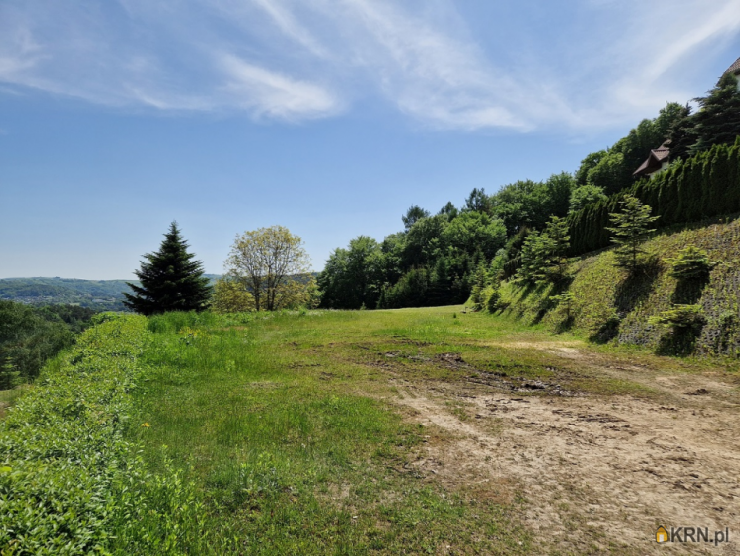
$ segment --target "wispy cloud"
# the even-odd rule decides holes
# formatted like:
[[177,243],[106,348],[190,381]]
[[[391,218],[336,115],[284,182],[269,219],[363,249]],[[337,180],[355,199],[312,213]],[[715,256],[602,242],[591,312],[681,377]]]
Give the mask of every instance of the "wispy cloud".
[[233,98],[234,103],[260,115],[289,119],[300,118],[319,117],[330,114],[336,110],[340,103],[332,94],[323,88],[312,83],[298,80],[248,63],[232,55],[223,55],[219,63],[230,79],[223,90]]
[[686,63],[735,38],[740,28],[740,4],[735,0],[713,0],[710,10],[704,0],[655,0],[647,4],[639,0],[580,0],[567,6],[547,4],[528,11],[511,0],[496,3],[497,12],[482,26],[475,24],[475,7],[465,11],[451,0],[311,0],[127,0],[90,2],[41,0],[0,5],[0,82],[12,87],[29,87],[110,105],[143,106],[158,110],[246,112],[256,118],[296,121],[333,116],[348,110],[359,98],[378,96],[414,121],[430,128],[468,130],[504,128],[523,131],[551,127],[579,130],[634,123],[637,115],[652,115],[668,100],[684,101],[697,93]]

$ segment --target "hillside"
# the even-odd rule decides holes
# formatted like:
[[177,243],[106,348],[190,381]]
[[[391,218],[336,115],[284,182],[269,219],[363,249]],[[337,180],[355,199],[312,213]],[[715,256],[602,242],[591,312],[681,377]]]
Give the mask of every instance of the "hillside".
[[[15,301],[35,305],[64,304],[78,305],[101,311],[127,311],[123,304],[124,292],[130,292],[125,280],[87,280],[77,279],[33,277],[34,278],[12,278],[0,279],[0,299]],[[213,283],[220,275],[205,274]]]
[[[648,323],[649,318],[669,310],[674,303],[699,304],[705,321],[688,350],[699,353],[736,354],[740,346],[740,307],[740,218],[725,220],[677,231],[668,230],[648,241],[644,246],[654,261],[635,277],[629,278],[626,271],[614,266],[614,252],[610,249],[584,256],[569,265],[573,280],[568,289],[573,295],[570,321],[565,306],[559,306],[549,298],[554,294],[553,285],[526,288],[509,281],[502,286],[503,312],[533,323],[542,323],[554,331],[570,330],[587,336],[594,341],[641,345],[664,352],[671,352],[671,335],[665,328]],[[717,262],[705,283],[699,283],[687,288],[669,275],[670,268],[665,258],[674,257],[679,250],[690,245],[706,250],[711,261]]]

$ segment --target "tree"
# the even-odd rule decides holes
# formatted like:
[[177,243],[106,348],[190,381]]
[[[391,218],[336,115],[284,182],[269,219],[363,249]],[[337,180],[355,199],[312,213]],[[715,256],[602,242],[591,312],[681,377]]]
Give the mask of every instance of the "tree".
[[546,198],[545,204],[548,215],[564,217],[568,213],[572,192],[577,186],[574,178],[570,173],[562,172],[559,174],[552,174],[543,185],[543,193]]
[[458,216],[459,211],[451,202],[447,202],[440,210],[437,215],[443,215],[447,216],[448,220],[452,220]]
[[477,251],[481,252],[489,262],[497,251],[505,245],[506,239],[506,227],[500,219],[490,217],[486,214],[477,212],[464,212],[447,225],[442,232],[441,237],[446,246],[473,254]]
[[545,255],[546,276],[552,281],[557,282],[561,282],[565,277],[567,266],[567,254],[570,248],[570,239],[568,221],[556,216],[552,216],[545,229],[542,235],[543,248]]
[[588,173],[587,182],[602,187],[607,194],[614,194],[632,182],[632,174],[638,166],[631,164],[627,164],[623,153],[619,152],[615,149],[611,149],[599,161]]
[[575,178],[578,185],[583,186],[588,184],[588,175],[591,170],[598,165],[602,158],[604,158],[607,154],[607,150],[600,150],[589,154],[586,158],[582,160],[579,168],[575,174]]
[[545,276],[544,272],[547,262],[547,239],[535,229],[527,235],[521,248],[520,255],[520,264],[516,276],[517,281],[525,284],[532,285],[542,281]]
[[708,149],[716,144],[732,144],[740,133],[740,90],[738,90],[738,79],[731,73],[726,73],[720,79],[715,87],[709,92],[707,96],[694,99],[698,102],[701,108],[693,117],[695,125],[694,130],[697,140],[690,149],[689,154],[693,155],[697,153]]
[[604,193],[603,188],[593,185],[585,185],[577,187],[573,190],[571,195],[569,212],[577,212],[587,205],[598,201],[607,200],[608,198]]
[[202,262],[192,260],[196,256],[187,252],[188,244],[181,236],[177,223],[173,221],[157,252],[144,255],[140,270],[135,272],[142,285],[127,283],[134,293],[125,293],[125,305],[136,312],[146,315],[161,313],[169,311],[202,311],[208,307],[212,291],[208,279],[204,275]]
[[24,304],[0,299],[0,390],[10,388],[21,382],[29,381],[37,377],[46,360],[73,343],[74,336],[68,327],[62,322],[51,322],[43,317],[42,311]]
[[348,249],[336,249],[331,255],[325,266],[324,270],[319,274],[318,283],[322,293],[322,305],[329,308],[350,309],[359,309],[363,306],[371,308],[376,307],[383,283],[383,256],[380,245],[372,238],[365,236],[360,236],[350,241]]
[[237,235],[228,257],[224,264],[225,274],[231,279],[241,283],[254,298],[255,311],[266,310],[271,311],[296,304],[296,296],[300,296],[309,287],[310,281],[309,277],[310,263],[308,256],[303,248],[301,238],[292,234],[286,227],[274,226]]
[[402,217],[403,222],[406,230],[408,230],[418,221],[429,217],[430,213],[424,209],[417,205],[412,205]]
[[668,136],[671,161],[688,158],[691,145],[696,142],[695,125],[693,117],[691,115],[691,108],[688,103],[681,109],[680,116],[673,124],[668,131]]
[[474,277],[474,282],[471,294],[471,298],[474,310],[479,311],[483,309],[483,294],[488,282],[488,278],[485,264],[480,263],[477,268]]
[[244,287],[244,284],[227,276],[223,277],[216,281],[214,288],[213,305],[213,311],[220,313],[229,313],[250,312],[255,310],[254,296]]
[[639,266],[639,257],[645,252],[639,247],[655,229],[649,228],[660,216],[650,216],[652,208],[648,205],[644,205],[637,197],[626,195],[620,203],[622,210],[618,213],[610,213],[610,220],[613,226],[605,228],[614,234],[611,241],[618,245],[615,253],[617,257],[617,265],[628,268],[633,273]]
[[490,213],[492,206],[490,197],[487,196],[484,188],[478,189],[474,188],[469,195],[465,202],[463,209],[463,211],[474,211],[484,213]]

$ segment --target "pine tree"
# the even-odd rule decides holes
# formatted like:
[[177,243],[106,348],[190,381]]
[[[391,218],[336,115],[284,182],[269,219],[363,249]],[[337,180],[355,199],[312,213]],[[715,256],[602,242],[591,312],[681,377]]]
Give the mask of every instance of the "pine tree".
[[660,217],[658,216],[650,216],[651,207],[642,203],[639,199],[630,195],[626,195],[620,203],[622,210],[617,213],[610,213],[610,220],[613,226],[605,228],[613,234],[611,241],[619,246],[615,251],[618,266],[627,267],[632,273],[639,267],[640,257],[645,252],[639,247],[655,229],[649,229],[650,225]]
[[533,285],[543,280],[545,268],[547,261],[547,250],[543,236],[535,230],[530,233],[525,240],[520,253],[520,265],[516,275],[516,280],[523,284]]
[[546,257],[545,264],[547,268],[546,273],[550,280],[557,282],[561,282],[565,277],[567,266],[567,255],[570,248],[570,238],[568,221],[562,218],[552,215],[549,221],[542,236]]
[[176,222],[172,222],[158,251],[144,255],[140,270],[135,272],[142,285],[128,284],[135,294],[126,294],[125,305],[138,313],[148,315],[172,311],[201,311],[208,307],[211,292],[208,278],[204,277],[202,263],[192,260],[195,256],[187,252],[188,244],[181,236]]
[[480,262],[477,267],[474,278],[474,283],[471,294],[471,299],[474,305],[474,310],[481,310],[483,302],[482,296],[487,284],[488,279],[485,262]]
[[708,149],[715,144],[733,144],[736,138],[740,133],[740,92],[737,79],[732,73],[727,73],[722,76],[717,84],[706,96],[695,99],[702,107],[693,117],[695,127],[694,131],[697,139],[690,149],[689,154],[693,155],[697,153]]
[[687,104],[681,110],[680,117],[673,123],[668,132],[669,147],[670,151],[669,155],[671,161],[688,158],[691,145],[697,141],[694,119],[691,114],[691,107]]

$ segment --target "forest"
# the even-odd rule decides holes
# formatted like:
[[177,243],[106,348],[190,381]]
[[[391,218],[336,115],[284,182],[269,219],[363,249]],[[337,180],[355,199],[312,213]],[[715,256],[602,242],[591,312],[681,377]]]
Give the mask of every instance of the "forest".
[[[574,173],[559,172],[540,182],[525,180],[503,186],[491,196],[482,189],[474,189],[459,208],[449,202],[434,214],[416,204],[401,217],[404,229],[379,241],[364,235],[351,240],[347,247],[335,249],[318,278],[323,308],[361,309],[430,306],[465,302],[475,286],[515,276],[522,264],[522,250],[530,236],[543,233],[554,217],[567,223],[568,256],[578,256],[610,245],[609,221],[626,195],[633,195],[659,216],[656,227],[695,222],[709,217],[740,211],[739,166],[740,94],[736,77],[727,72],[704,97],[696,99],[700,109],[694,114],[689,104],[668,103],[654,119],[645,119],[610,148],[588,154]],[[651,152],[664,144],[670,147],[668,168],[649,177],[634,179],[633,174]]]

